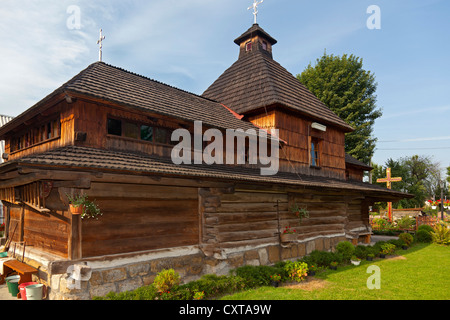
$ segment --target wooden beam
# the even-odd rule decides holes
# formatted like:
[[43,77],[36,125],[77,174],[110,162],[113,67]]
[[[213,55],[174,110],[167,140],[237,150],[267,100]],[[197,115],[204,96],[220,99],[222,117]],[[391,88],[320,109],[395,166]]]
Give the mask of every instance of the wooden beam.
[[81,215],[75,215],[71,214],[71,220],[69,232],[68,247],[68,256],[70,260],[77,260],[82,258],[82,224]]

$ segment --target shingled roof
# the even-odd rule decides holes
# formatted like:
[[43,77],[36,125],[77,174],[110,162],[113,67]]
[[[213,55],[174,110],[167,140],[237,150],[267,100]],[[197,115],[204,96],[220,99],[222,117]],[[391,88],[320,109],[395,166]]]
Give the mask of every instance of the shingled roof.
[[232,182],[277,184],[309,187],[330,188],[334,189],[359,191],[370,194],[370,197],[384,199],[400,199],[411,196],[407,194],[390,190],[380,186],[361,182],[339,180],[330,178],[301,175],[285,172],[280,172],[273,176],[262,176],[259,169],[248,168],[241,166],[219,165],[176,165],[169,159],[140,154],[110,150],[105,150],[75,146],[68,146],[38,154],[35,154],[0,165],[0,172],[6,171],[9,166],[27,166],[40,167],[47,170],[52,168],[82,171],[85,170],[100,169],[104,172],[139,174],[162,174],[182,178],[211,178],[217,180]]
[[[242,56],[229,68],[203,93],[204,97],[221,102],[241,115],[254,110],[278,104],[302,113],[312,118],[325,123],[337,126],[348,132],[353,131],[353,128],[340,118],[307,89],[299,80],[261,49],[254,45],[253,50]],[[276,41],[257,25],[255,25],[235,41],[247,41],[252,37],[258,35],[270,42]]]
[[97,62],[92,64],[41,101],[17,117],[0,129],[0,136],[16,125],[24,121],[23,115],[38,111],[45,107],[48,100],[57,95],[63,93],[69,94],[74,93],[101,99],[129,107],[191,121],[202,121],[204,125],[226,129],[258,129],[249,122],[241,120],[222,104],[151,79],[102,62]]

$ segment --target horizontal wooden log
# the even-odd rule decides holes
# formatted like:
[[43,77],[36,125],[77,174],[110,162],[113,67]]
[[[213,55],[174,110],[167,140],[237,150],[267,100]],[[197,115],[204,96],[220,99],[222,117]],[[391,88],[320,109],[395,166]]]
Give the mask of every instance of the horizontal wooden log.
[[278,221],[265,221],[261,222],[252,222],[250,226],[248,223],[229,224],[219,225],[214,228],[214,229],[220,238],[220,234],[230,232],[247,232],[250,228],[252,231],[265,230],[270,229],[274,231],[272,232],[277,232],[278,225]]
[[[216,212],[221,213],[244,212],[272,212],[277,211],[277,207],[276,203],[274,204],[258,203],[222,203],[222,205],[216,209]],[[278,211],[287,211],[287,207],[288,207],[287,203],[283,203],[278,206]]]
[[210,223],[218,224],[237,223],[235,222],[244,223],[249,223],[261,221],[273,220],[277,220],[277,212],[238,212],[236,213],[224,213],[216,214],[206,213],[205,216],[207,220],[206,221]]
[[92,188],[85,193],[90,197],[95,198],[107,198],[111,199],[114,198],[137,199],[141,198],[146,199],[168,199],[172,200],[183,199],[198,199],[198,188],[191,188],[167,186],[158,186],[146,185],[146,186],[131,184],[119,184],[97,183],[92,183]]
[[220,242],[241,241],[246,240],[254,240],[258,239],[274,237],[276,235],[277,231],[272,229],[270,230],[247,231],[243,232],[224,232],[217,235],[217,240]]
[[246,192],[237,192],[233,194],[225,194],[221,196],[221,203],[235,202],[239,202],[264,203],[269,203],[276,204],[278,200],[281,203],[287,203],[288,199],[287,194],[268,193]]

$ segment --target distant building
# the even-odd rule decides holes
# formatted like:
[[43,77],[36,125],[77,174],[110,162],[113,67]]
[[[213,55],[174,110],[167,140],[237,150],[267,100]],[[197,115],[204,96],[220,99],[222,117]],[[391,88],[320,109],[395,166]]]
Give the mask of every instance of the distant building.
[[[1,127],[13,119],[13,117],[2,115],[0,115],[0,127]],[[5,151],[5,141],[3,140],[1,141],[0,142],[0,163],[3,163],[4,161],[3,157],[1,156]],[[3,223],[4,223],[3,204],[0,200],[0,224]]]

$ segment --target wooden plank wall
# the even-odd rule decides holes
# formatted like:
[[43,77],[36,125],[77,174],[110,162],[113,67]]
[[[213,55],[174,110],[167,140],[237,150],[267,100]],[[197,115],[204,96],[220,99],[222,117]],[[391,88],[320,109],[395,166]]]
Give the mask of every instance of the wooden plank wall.
[[14,242],[26,242],[26,245],[63,257],[68,257],[68,245],[69,223],[58,217],[57,215],[40,213],[32,209],[27,206],[23,206],[7,204],[9,208],[9,235],[11,236],[17,223],[17,227],[13,239]]
[[275,113],[275,121],[276,127],[279,131],[280,138],[286,141],[287,145],[280,152],[280,170],[292,172],[294,167],[296,172],[311,175],[345,179],[345,134],[337,129],[327,126],[327,131],[323,133],[319,132],[321,140],[320,147],[321,158],[320,159],[320,171],[314,168],[310,168],[309,161],[309,138],[314,135],[311,128],[312,121],[307,120],[292,114],[277,110]]
[[103,183],[93,183],[87,194],[91,200],[96,200],[99,207],[104,214],[98,221],[86,219],[82,221],[82,257],[89,257],[108,254],[114,254],[155,249],[194,245],[198,244],[199,238],[198,199],[198,189],[185,187],[161,186]]

